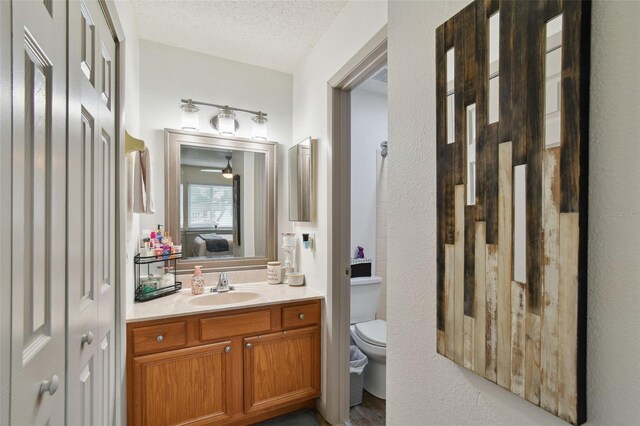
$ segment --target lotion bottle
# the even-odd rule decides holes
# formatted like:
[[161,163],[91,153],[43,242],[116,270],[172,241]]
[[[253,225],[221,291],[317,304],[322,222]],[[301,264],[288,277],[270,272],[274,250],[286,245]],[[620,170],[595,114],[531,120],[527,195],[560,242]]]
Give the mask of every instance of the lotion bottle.
[[204,293],[205,281],[203,274],[202,276],[201,267],[203,266],[195,266],[194,273],[191,279],[191,290],[193,295],[198,295]]

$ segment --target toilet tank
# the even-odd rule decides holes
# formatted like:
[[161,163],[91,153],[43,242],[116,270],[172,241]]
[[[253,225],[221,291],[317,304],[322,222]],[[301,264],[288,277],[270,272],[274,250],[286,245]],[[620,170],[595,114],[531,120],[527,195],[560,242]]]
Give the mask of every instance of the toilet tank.
[[382,278],[375,276],[370,277],[365,277],[351,278],[350,292],[351,298],[350,323],[352,324],[374,320],[378,305]]

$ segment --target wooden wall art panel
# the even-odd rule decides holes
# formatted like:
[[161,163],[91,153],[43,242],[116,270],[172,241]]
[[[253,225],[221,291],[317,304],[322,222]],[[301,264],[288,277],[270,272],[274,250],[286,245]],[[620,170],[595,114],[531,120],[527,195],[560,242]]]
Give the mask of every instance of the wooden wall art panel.
[[586,421],[586,268],[589,46],[590,32],[590,3],[562,0],[522,1],[477,0],[436,29],[437,199],[437,352],[576,426]]

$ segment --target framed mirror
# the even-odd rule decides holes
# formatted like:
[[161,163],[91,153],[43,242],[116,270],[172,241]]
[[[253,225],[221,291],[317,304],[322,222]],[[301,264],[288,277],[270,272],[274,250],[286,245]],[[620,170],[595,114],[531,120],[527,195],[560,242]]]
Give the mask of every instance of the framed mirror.
[[174,243],[182,245],[183,259],[178,262],[178,270],[191,270],[196,265],[202,265],[204,271],[249,269],[264,265],[277,257],[276,185],[275,168],[277,143],[227,137],[169,129],[165,129],[165,159],[166,165],[165,202],[165,214],[166,228],[174,238]]
[[290,221],[308,222],[312,221],[313,187],[313,140],[309,137],[289,149],[289,217]]

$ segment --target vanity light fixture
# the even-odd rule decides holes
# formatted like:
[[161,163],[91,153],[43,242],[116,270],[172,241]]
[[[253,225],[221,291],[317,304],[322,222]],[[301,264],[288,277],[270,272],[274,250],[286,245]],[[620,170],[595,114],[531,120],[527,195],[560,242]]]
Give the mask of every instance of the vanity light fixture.
[[199,113],[198,115],[199,108],[190,100],[189,100],[180,106],[182,110],[182,129],[187,130],[198,131],[199,121]]
[[221,135],[234,136],[237,128],[237,122],[235,119],[236,115],[227,105],[224,108],[220,110],[217,116],[217,129]]
[[230,161],[232,157],[231,155],[226,155],[227,162],[227,166],[223,169],[222,170],[222,176],[225,178],[229,179],[233,178],[233,172],[232,168],[230,164]]
[[192,100],[193,99],[181,99],[183,112],[182,119],[182,128],[186,130],[198,130],[198,118],[197,113],[199,109],[196,105],[218,108],[219,112],[210,119],[210,123],[213,128],[218,131],[220,135],[234,136],[239,128],[239,123],[236,117],[236,112],[240,112],[252,114],[253,127],[252,138],[258,140],[267,140],[267,113],[260,111],[255,111],[232,107],[227,105],[222,105]]
[[263,112],[258,112],[252,119],[253,123],[253,127],[252,138],[259,140],[267,140],[267,124],[268,120]]

